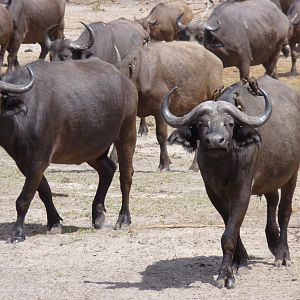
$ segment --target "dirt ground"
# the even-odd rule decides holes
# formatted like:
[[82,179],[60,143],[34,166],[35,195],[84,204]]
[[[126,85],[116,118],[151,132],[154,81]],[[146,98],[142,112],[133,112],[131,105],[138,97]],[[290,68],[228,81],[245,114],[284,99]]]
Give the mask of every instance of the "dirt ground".
[[[46,233],[46,211],[37,196],[33,201],[26,219],[26,242],[18,244],[6,244],[16,218],[15,203],[24,181],[13,160],[1,149],[0,164],[0,299],[171,299],[300,299],[300,183],[296,189],[288,237],[293,267],[276,269],[272,264],[274,259],[267,246],[264,230],[266,219],[266,204],[264,198],[253,197],[241,230],[241,235],[251,259],[249,269],[236,276],[236,288],[232,290],[218,289],[215,281],[222,258],[220,239],[224,228],[221,218],[212,206],[206,194],[201,175],[187,171],[193,157],[178,146],[168,147],[173,164],[171,173],[157,171],[159,148],[155,138],[154,119],[148,118],[150,132],[148,137],[138,138],[134,162],[135,171],[131,195],[132,228],[119,231],[113,230],[121,204],[121,198],[117,171],[106,200],[107,211],[105,227],[97,231],[91,227],[91,205],[97,186],[98,179],[96,173],[85,164],[78,166],[51,165],[45,174],[52,188],[55,204],[64,221],[64,229],[62,235],[50,235]],[[95,10],[95,1],[88,6],[76,4],[71,0],[66,9],[66,36],[75,39],[83,29],[79,21],[90,22],[98,20],[108,21],[123,16],[129,18],[144,16],[157,1],[107,1]],[[300,79],[287,76],[290,66],[290,58],[280,58],[278,66],[281,80],[286,81],[300,90]],[[27,63],[37,58],[40,50],[38,45],[23,45],[19,54],[21,63]],[[237,69],[229,68],[224,71],[224,83],[229,84],[239,79]],[[202,1],[189,1],[197,13],[203,9]],[[263,74],[263,67],[254,67],[252,73],[258,75]],[[34,52],[23,52],[31,48]]]

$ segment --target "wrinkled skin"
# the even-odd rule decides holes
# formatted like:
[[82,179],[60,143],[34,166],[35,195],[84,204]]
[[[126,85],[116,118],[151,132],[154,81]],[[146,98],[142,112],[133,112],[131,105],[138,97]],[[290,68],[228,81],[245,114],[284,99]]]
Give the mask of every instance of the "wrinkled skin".
[[5,52],[7,49],[10,39],[13,29],[13,25],[11,16],[8,11],[6,7],[4,5],[0,5],[0,43],[1,47],[0,56],[0,75],[1,73],[1,69]]
[[[118,154],[120,175],[120,185],[122,196],[122,206],[115,228],[131,223],[129,208],[129,196],[133,172],[132,160],[135,147],[136,131],[137,91],[133,84],[111,65],[96,58],[92,58],[82,61],[52,62],[40,61],[29,65],[33,72],[35,80],[32,89],[19,95],[1,90],[1,99],[4,109],[0,118],[0,144],[15,161],[18,167],[25,177],[25,182],[22,190],[16,201],[17,218],[9,242],[19,242],[25,240],[24,220],[33,197],[37,191],[46,208],[49,230],[61,227],[60,222],[61,218],[56,210],[52,200],[51,190],[44,173],[50,163],[67,164],[80,164],[86,162],[97,171],[99,178],[99,183],[92,207],[92,221],[95,228],[101,228],[105,217],[105,197],[116,169],[115,164],[106,156],[110,147],[114,142]],[[18,84],[23,84],[28,75],[26,68],[21,68],[7,77],[3,81]]]
[[8,56],[8,66],[7,73],[12,72],[13,66],[18,67],[19,65],[17,58],[17,53],[21,44],[26,44],[39,43],[41,46],[41,51],[39,59],[45,59],[48,51],[44,44],[44,33],[51,25],[59,24],[52,33],[54,38],[63,39],[64,24],[65,0],[21,0],[15,1],[13,0],[9,8],[13,21],[13,25],[14,27],[12,35],[8,48],[9,55]]
[[300,41],[300,1],[298,0],[294,0],[292,4],[290,6],[287,13],[287,16],[292,25],[292,33],[289,39],[289,44],[291,51],[291,58],[292,62],[291,71],[291,76],[296,76],[297,74],[296,64],[298,56],[297,45]]
[[[200,140],[197,157],[199,166],[209,198],[224,220],[225,228],[221,241],[223,253],[223,260],[220,268],[217,282],[218,286],[230,288],[235,287],[234,270],[247,264],[248,256],[240,236],[240,228],[247,210],[251,195],[264,195],[267,202],[267,222],[265,231],[269,248],[275,257],[275,267],[284,266],[288,267],[291,263],[287,239],[287,229],[292,208],[292,199],[296,184],[300,157],[300,121],[298,114],[300,107],[300,96],[290,87],[267,76],[262,76],[258,81],[259,87],[266,91],[272,101],[273,111],[269,120],[262,126],[256,129],[241,125],[230,115],[218,112],[214,108],[216,103],[212,102],[210,110],[200,118],[196,118],[185,126],[174,132],[169,139],[174,143],[176,142],[195,149],[195,141]],[[227,89],[216,101],[222,100],[239,106],[248,115],[257,115],[263,111],[263,97],[256,97],[249,93],[248,87],[240,85]],[[276,218],[276,211],[278,207],[278,214],[279,232]],[[279,188],[282,194],[279,200]]]
[[138,117],[154,116],[156,125],[156,134],[160,149],[160,153],[159,170],[169,170],[171,162],[168,153],[166,144],[167,138],[167,125],[163,119],[160,112],[160,108],[163,96],[172,86],[178,86],[178,93],[172,102],[171,110],[179,115],[182,115],[203,101],[212,97],[215,90],[222,85],[222,65],[221,61],[202,46],[197,43],[189,42],[179,42],[175,41],[168,43],[159,42],[152,43],[148,46],[138,47],[122,60],[121,68],[121,72],[133,80],[139,92]]
[[204,37],[204,46],[215,54],[222,60],[224,67],[236,66],[240,72],[240,78],[245,78],[249,76],[250,66],[254,65],[263,64],[268,75],[277,78],[276,65],[282,46],[288,35],[289,25],[287,17],[272,3],[268,0],[254,0],[231,3],[225,2],[216,7],[207,21],[207,25],[216,28],[219,26],[218,30],[212,31],[205,28]]
[[190,7],[185,3],[181,1],[169,3],[160,3],[155,6],[151,11],[149,15],[143,18],[139,19],[135,19],[135,21],[141,24],[145,30],[149,33],[152,40],[161,41],[167,41],[167,42],[180,39],[179,35],[179,30],[176,25],[176,20],[182,13],[182,24],[188,24],[192,19],[192,11]]

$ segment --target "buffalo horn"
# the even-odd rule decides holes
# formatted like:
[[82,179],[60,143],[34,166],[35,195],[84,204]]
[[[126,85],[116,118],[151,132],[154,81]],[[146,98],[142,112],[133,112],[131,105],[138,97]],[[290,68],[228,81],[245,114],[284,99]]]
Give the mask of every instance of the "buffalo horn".
[[183,13],[179,15],[176,20],[176,26],[179,28],[177,29],[184,30],[187,28],[187,25],[182,24],[181,19],[184,14],[185,13]]
[[118,49],[115,44],[114,47],[116,54],[116,58],[117,58],[115,67],[120,70],[121,64],[121,57]]
[[86,23],[81,22],[80,23],[84,25],[87,30],[89,34],[89,39],[87,43],[82,45],[83,44],[79,44],[77,40],[73,42],[70,43],[70,47],[74,49],[75,50],[84,50],[88,49],[92,47],[95,41],[95,35],[93,30],[90,26],[85,24]]
[[264,98],[265,102],[265,108],[264,112],[257,116],[249,116],[247,115],[236,107],[230,103],[221,101],[217,102],[219,110],[229,114],[230,115],[237,121],[242,125],[245,125],[253,127],[257,127],[261,126],[268,121],[272,113],[272,104],[270,99],[265,91],[259,88],[257,89],[260,91]]
[[[216,103],[213,101],[207,101],[196,107],[191,111],[187,114],[181,117],[174,116],[170,111],[168,105],[169,107],[169,100],[171,95],[176,91],[177,87],[175,85],[163,98],[163,100],[161,108],[161,113],[165,121],[171,126],[175,128],[177,128],[183,126],[188,126],[193,124],[195,119],[196,118],[201,116],[210,110],[212,109],[209,106],[210,103]],[[201,112],[200,109],[200,105],[201,107]]]
[[220,27],[221,22],[219,21],[217,21],[217,25],[213,27],[214,26],[209,25],[206,23],[204,23],[204,28],[207,30],[211,31],[215,31],[219,30],[221,26]]
[[56,25],[53,25],[49,27],[48,28],[45,33],[44,38],[44,43],[48,50],[50,49],[53,42],[50,37],[49,32],[50,34],[51,30],[60,25],[58,24],[54,24]]
[[24,93],[28,91],[33,87],[34,81],[34,76],[32,70],[29,68],[31,67],[26,66],[30,76],[30,79],[28,83],[21,85],[13,84],[1,81],[0,82],[0,91],[2,91],[19,94]]
[[173,127],[177,128],[183,126],[190,126],[196,123],[199,118],[210,111],[217,109],[220,112],[226,113],[232,116],[236,121],[242,125],[245,125],[253,127],[258,127],[263,125],[270,118],[272,111],[272,103],[264,90],[260,89],[259,90],[264,97],[265,103],[265,108],[264,112],[257,116],[249,116],[241,111],[236,107],[230,103],[225,101],[206,101],[201,104],[197,106],[191,111],[187,114],[182,117],[173,116],[168,107],[169,98],[175,91],[177,87],[174,87],[164,96],[163,101],[161,108],[161,112],[163,117],[168,124]]

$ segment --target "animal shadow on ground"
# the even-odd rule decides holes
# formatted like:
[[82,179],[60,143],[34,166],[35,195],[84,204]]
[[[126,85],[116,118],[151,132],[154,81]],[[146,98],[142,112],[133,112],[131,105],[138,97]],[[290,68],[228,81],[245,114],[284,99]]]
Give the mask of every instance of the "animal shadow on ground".
[[180,258],[169,260],[161,260],[147,267],[145,271],[141,272],[142,278],[142,282],[115,282],[101,281],[97,282],[91,281],[84,281],[85,285],[89,283],[103,285],[107,285],[106,289],[113,289],[136,288],[140,290],[152,290],[159,291],[170,288],[192,288],[196,282],[207,283],[216,286],[216,282],[212,276],[217,274],[222,258],[221,256],[196,256],[198,257],[184,258]]
[[[48,233],[47,226],[45,225],[39,224],[27,223],[26,222],[25,227],[26,236],[31,237],[29,236],[43,235]],[[0,223],[0,240],[4,240],[5,241],[9,238],[12,231],[15,223],[11,222],[12,223]],[[86,227],[68,226],[63,226],[62,233],[63,234],[68,234],[80,231],[89,230],[91,229]]]

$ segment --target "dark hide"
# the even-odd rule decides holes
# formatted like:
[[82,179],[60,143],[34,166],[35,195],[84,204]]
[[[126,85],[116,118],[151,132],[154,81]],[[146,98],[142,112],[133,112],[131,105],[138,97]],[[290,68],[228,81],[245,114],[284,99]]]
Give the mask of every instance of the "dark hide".
[[[240,228],[247,210],[251,195],[264,195],[267,202],[267,224],[265,230],[269,248],[275,257],[275,266],[290,266],[291,263],[287,239],[287,230],[292,208],[292,199],[296,184],[300,158],[300,120],[299,116],[300,104],[300,96],[295,90],[283,82],[275,80],[266,75],[258,79],[258,86],[267,93],[272,102],[273,110],[270,119],[263,125],[256,129],[242,126],[226,113],[222,113],[212,109],[200,118],[191,118],[192,123],[185,123],[186,127],[175,131],[168,140],[173,143],[178,142],[191,149],[195,149],[196,140],[199,140],[197,158],[201,174],[204,181],[207,193],[212,203],[221,215],[225,224],[225,230],[222,236],[221,242],[223,253],[223,260],[219,271],[218,286],[230,288],[234,286],[234,271],[243,266],[247,265],[248,256],[240,236]],[[217,99],[232,102],[232,95],[234,94],[247,115],[256,116],[263,112],[264,108],[262,97],[257,97],[250,93],[248,85],[237,84],[224,91]],[[219,144],[210,146],[211,136],[218,137]],[[278,215],[279,231],[276,219],[276,212],[278,208]],[[279,189],[281,195],[279,200]]]
[[41,51],[39,59],[45,59],[48,51],[44,44],[44,33],[52,25],[58,24],[52,32],[54,39],[63,39],[64,24],[65,0],[19,0],[17,1],[13,1],[9,7],[9,11],[13,20],[13,31],[8,48],[9,55],[8,56],[8,67],[7,72],[11,72],[14,66],[19,66],[17,59],[17,53],[22,43],[25,44],[39,43],[41,46]]
[[[216,7],[207,21],[204,34],[204,46],[215,54],[222,60],[224,67],[236,66],[240,72],[240,78],[245,78],[249,76],[249,72],[250,66],[254,65],[263,64],[267,74],[276,78],[277,77],[276,68],[276,64],[283,44],[288,35],[289,25],[287,18],[278,7],[268,0],[253,0],[231,3],[225,2]],[[219,29],[214,31],[209,30],[207,26],[215,28],[219,27]]]
[[[108,149],[114,142],[119,158],[120,184],[122,195],[122,207],[115,228],[119,228],[124,224],[130,224],[129,197],[133,172],[132,161],[136,138],[136,131],[137,91],[131,81],[120,74],[118,70],[111,65],[94,57],[86,60],[48,63],[42,60],[29,65],[33,72],[35,80],[32,89],[25,93],[17,94],[1,91],[2,113],[0,119],[0,144],[14,160],[26,179],[22,190],[16,202],[17,220],[14,226],[10,241],[16,242],[25,240],[24,220],[32,199],[37,191],[46,208],[48,221],[47,225],[50,231],[53,227],[61,227],[60,222],[61,218],[56,210],[52,201],[51,191],[46,178],[43,174],[50,163],[65,164],[80,164],[86,162],[97,171],[100,179],[99,184],[92,206],[92,221],[95,228],[101,228],[105,217],[105,197],[112,180],[116,168],[114,164],[107,156]],[[28,77],[27,68],[21,68],[2,80],[19,85],[24,83]]]

